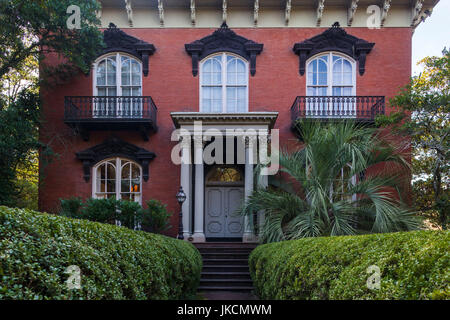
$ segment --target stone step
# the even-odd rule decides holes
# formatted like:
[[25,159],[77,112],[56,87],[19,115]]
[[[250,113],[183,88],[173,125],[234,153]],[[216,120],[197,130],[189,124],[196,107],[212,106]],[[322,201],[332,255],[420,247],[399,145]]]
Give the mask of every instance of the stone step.
[[250,279],[201,279],[200,282],[200,286],[206,286],[227,287],[232,288],[237,287],[252,287],[253,285],[252,280]]
[[249,292],[253,291],[254,288],[251,286],[239,286],[233,287],[213,286],[199,286],[198,289],[200,291],[222,291],[241,292]]
[[213,252],[209,252],[207,253],[201,253],[203,259],[247,259],[248,261],[249,253],[241,252],[237,253],[233,253]]
[[254,250],[251,248],[219,248],[208,247],[204,248],[197,248],[199,252],[203,254],[204,253],[244,253],[249,254]]
[[237,272],[222,271],[218,271],[216,272],[202,272],[201,275],[201,279],[251,279],[250,274],[249,272],[241,272],[243,271]]
[[215,273],[220,272],[249,272],[249,270],[248,265],[203,265],[203,272],[211,272]]
[[246,259],[228,259],[220,258],[222,259],[215,258],[211,258],[213,259],[203,259],[203,264],[204,266],[215,265],[241,265],[248,266],[248,260]]

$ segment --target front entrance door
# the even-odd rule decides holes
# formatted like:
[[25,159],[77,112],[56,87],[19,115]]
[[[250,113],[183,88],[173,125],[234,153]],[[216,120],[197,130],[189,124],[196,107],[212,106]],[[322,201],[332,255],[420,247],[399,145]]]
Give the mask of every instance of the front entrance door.
[[206,211],[205,218],[205,236],[211,238],[241,238],[243,234],[244,228],[243,217],[239,213],[235,212],[242,204],[244,193],[243,187],[237,186],[228,186],[226,187],[215,186],[205,188],[205,207]]

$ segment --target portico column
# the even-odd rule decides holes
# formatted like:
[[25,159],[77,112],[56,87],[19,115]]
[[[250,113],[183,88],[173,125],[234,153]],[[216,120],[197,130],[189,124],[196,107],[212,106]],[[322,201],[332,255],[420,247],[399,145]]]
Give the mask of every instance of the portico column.
[[194,217],[194,231],[193,238],[194,242],[205,242],[204,225],[204,175],[203,152],[203,143],[202,136],[194,136],[194,152],[195,174],[195,194]]
[[[258,213],[258,236],[260,236],[263,227],[265,222],[265,212],[264,210],[260,210]],[[266,175],[260,175],[260,180],[258,188],[263,189],[267,189],[268,185],[268,176]]]
[[[251,137],[246,137],[245,146],[245,188],[244,192],[245,202],[249,198],[253,191],[254,187],[253,178],[254,180],[254,173],[253,166],[254,162],[253,155],[254,142]],[[244,225],[243,242],[255,242],[256,238],[254,234],[253,219],[253,215],[245,215],[244,220]]]
[[181,170],[180,177],[180,183],[186,195],[186,201],[182,205],[183,234],[185,241],[190,237],[191,223],[191,214],[190,210],[191,194],[191,172],[190,168],[191,158],[191,148],[190,137],[183,137],[182,144]]

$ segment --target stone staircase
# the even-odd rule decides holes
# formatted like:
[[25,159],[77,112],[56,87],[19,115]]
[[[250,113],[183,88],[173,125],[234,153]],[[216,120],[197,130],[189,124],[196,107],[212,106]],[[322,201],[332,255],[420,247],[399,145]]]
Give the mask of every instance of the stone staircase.
[[198,243],[194,244],[202,255],[203,262],[203,266],[200,283],[198,290],[203,292],[214,291],[245,292],[251,292],[253,289],[253,284],[250,276],[248,264],[248,259],[250,252],[258,245],[251,243],[223,242],[206,242],[204,243]]

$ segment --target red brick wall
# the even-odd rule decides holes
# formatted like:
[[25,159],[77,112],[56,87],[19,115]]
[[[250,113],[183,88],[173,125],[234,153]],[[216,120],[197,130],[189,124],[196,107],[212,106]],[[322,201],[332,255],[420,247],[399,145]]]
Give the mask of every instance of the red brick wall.
[[[159,131],[146,143],[137,132],[114,132],[115,135],[126,141],[155,152],[158,156],[149,164],[150,176],[148,181],[143,183],[143,199],[156,198],[167,204],[169,209],[175,213],[173,217],[171,235],[175,235],[179,208],[174,196],[179,185],[179,168],[170,161],[171,148],[175,143],[170,141],[170,135],[174,128],[170,115],[171,111],[198,111],[199,99],[199,78],[192,76],[191,57],[185,52],[184,44],[201,38],[212,33],[215,29],[125,29],[127,33],[155,45],[158,50],[150,58],[149,76],[143,78],[143,95],[152,96],[158,108],[158,123]],[[280,129],[281,144],[296,140],[290,130],[290,108],[296,96],[305,94],[305,84],[306,76],[300,76],[298,70],[299,65],[298,56],[293,53],[292,48],[294,44],[323,32],[325,28],[254,28],[250,29],[233,29],[237,34],[264,44],[264,49],[257,59],[256,75],[249,80],[249,111],[279,111],[279,116],[275,127]],[[43,91],[45,121],[42,127],[41,136],[60,155],[49,165],[42,168],[43,179],[39,194],[39,206],[42,211],[56,211],[60,199],[72,196],[91,197],[91,183],[84,182],[81,162],[75,158],[75,153],[102,142],[112,132],[93,132],[87,142],[74,135],[63,122],[64,96],[92,95],[92,76],[79,75],[70,80],[67,84],[55,86]],[[387,99],[397,93],[399,88],[409,81],[411,66],[411,30],[407,28],[385,28],[377,30],[371,30],[364,28],[352,28],[347,31],[354,36],[376,43],[373,50],[367,57],[365,74],[361,77],[357,71],[357,95],[384,95]]]

